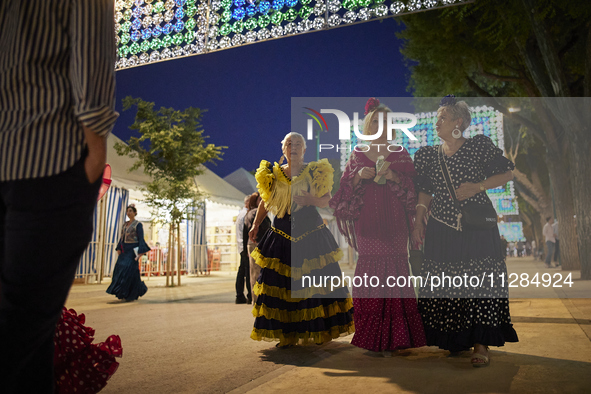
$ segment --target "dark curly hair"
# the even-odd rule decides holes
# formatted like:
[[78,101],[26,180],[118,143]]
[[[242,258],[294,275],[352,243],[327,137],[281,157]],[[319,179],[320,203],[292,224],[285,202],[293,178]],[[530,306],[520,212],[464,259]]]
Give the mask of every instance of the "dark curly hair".
[[248,210],[250,210],[258,207],[257,202],[260,195],[259,192],[254,192],[256,193],[251,194],[248,204]]

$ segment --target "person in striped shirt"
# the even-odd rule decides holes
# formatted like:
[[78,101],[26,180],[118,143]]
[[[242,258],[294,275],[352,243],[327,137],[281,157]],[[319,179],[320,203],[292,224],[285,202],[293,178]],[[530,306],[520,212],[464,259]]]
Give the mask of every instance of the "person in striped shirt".
[[80,257],[90,240],[93,229],[92,217],[106,159],[106,138],[112,129],[118,115],[114,110],[115,75],[114,0],[0,0],[0,350],[0,379],[3,393],[50,393],[54,391],[53,354],[55,327],[73,280]]

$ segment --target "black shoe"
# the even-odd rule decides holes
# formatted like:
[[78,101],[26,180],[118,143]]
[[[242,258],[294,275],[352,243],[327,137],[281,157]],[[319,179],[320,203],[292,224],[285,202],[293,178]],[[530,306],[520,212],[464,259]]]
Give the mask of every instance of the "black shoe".
[[247,304],[252,304],[252,297],[247,297]]
[[238,296],[237,295],[235,302],[237,304],[245,304],[247,303],[247,299],[243,296],[242,297]]

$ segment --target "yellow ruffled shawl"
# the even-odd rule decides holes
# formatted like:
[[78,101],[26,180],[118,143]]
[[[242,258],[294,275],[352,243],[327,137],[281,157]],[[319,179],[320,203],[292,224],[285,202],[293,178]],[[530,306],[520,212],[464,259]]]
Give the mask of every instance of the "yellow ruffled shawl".
[[[262,199],[265,203],[265,208],[279,218],[291,213],[291,201],[293,196],[302,195],[305,190],[316,197],[321,197],[331,191],[333,184],[333,176],[334,170],[327,159],[322,159],[316,162],[310,162],[302,171],[299,175],[291,179],[287,177],[278,163],[275,163],[272,167],[270,162],[262,160],[258,169],[255,175],[257,182],[257,187],[260,193]],[[295,211],[302,207],[296,206]]]

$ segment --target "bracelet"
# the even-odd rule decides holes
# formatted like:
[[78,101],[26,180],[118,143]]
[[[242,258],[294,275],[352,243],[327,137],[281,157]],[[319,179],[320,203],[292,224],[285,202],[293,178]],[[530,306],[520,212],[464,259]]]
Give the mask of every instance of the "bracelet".
[[419,207],[424,207],[426,211],[428,211],[428,207],[426,205],[422,204],[417,204],[415,208],[415,209]]

